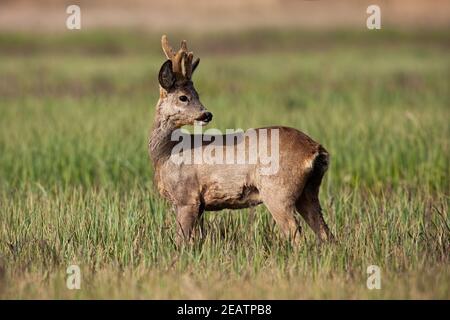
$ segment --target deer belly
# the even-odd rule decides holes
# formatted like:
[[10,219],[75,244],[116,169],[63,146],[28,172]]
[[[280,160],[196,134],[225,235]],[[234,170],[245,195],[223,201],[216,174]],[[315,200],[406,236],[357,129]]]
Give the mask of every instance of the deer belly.
[[221,182],[217,181],[212,181],[208,185],[204,186],[203,199],[205,206],[205,210],[209,211],[213,211],[225,209],[234,209],[245,208],[257,205],[261,203],[258,190],[254,185],[230,181],[225,181]]

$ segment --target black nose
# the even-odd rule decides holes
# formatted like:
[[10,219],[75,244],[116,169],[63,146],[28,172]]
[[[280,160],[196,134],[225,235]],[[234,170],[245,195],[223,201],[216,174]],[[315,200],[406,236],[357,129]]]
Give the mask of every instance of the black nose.
[[210,122],[213,116],[212,113],[208,112],[205,112],[201,114],[202,115],[195,120],[199,121]]
[[211,121],[213,116],[212,113],[208,112],[206,112],[204,116],[205,121],[209,122]]

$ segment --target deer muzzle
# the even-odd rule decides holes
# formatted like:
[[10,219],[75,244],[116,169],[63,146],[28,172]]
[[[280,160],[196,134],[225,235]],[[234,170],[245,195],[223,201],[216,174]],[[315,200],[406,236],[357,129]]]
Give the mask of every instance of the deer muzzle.
[[201,125],[205,125],[211,121],[213,116],[212,113],[208,112],[203,112],[201,116],[196,119],[196,121],[200,122]]

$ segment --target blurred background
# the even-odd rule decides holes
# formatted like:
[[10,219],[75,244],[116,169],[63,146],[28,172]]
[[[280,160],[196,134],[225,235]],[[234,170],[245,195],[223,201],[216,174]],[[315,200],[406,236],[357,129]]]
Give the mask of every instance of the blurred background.
[[381,6],[384,28],[394,27],[406,29],[437,28],[449,28],[450,14],[450,2],[445,0],[380,0],[376,1],[364,0],[348,0],[344,1],[314,0],[299,1],[293,0],[229,0],[225,1],[207,0],[169,0],[165,1],[149,0],[132,0],[128,1],[108,0],[65,1],[57,0],[34,1],[30,0],[1,0],[0,5],[0,30],[18,30],[38,32],[64,32],[65,18],[65,8],[71,4],[81,5],[83,13],[83,27],[87,29],[100,28],[135,28],[155,32],[179,30],[199,31],[224,30],[239,30],[258,27],[292,27],[333,29],[347,27],[361,28],[365,26],[366,17],[365,12],[368,5],[375,4]]
[[[448,225],[450,108],[450,0],[355,0],[341,1],[247,0],[149,1],[137,0],[41,1],[0,0],[0,298],[287,298],[450,298],[450,238]],[[206,215],[207,240],[180,252],[174,245],[174,215],[156,192],[152,182],[153,170],[147,154],[147,142],[159,93],[156,75],[165,59],[159,42],[165,32],[174,48],[185,38],[189,48],[202,60],[193,78],[203,104],[215,115],[209,126],[221,129],[258,127],[277,124],[298,128],[323,144],[331,154],[331,164],[320,191],[326,222],[342,241],[338,246],[318,246],[312,232],[304,223],[305,241],[296,249],[283,244],[268,211],[260,205],[253,221],[245,210]],[[83,269],[83,290],[68,290],[65,286],[66,267],[74,262]],[[381,266],[383,289],[370,291],[365,287],[367,265]],[[66,29],[66,8],[74,3],[81,7],[81,30]],[[366,29],[366,8],[373,3],[381,8],[381,30]]]

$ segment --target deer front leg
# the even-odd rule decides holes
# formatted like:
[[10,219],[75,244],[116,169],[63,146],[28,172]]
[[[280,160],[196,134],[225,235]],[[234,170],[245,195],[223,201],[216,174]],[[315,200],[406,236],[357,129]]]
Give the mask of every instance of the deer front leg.
[[200,209],[198,205],[184,205],[182,206],[177,206],[176,211],[176,216],[177,230],[176,241],[178,245],[189,242],[191,239],[193,229],[195,224],[197,220],[200,215]]

